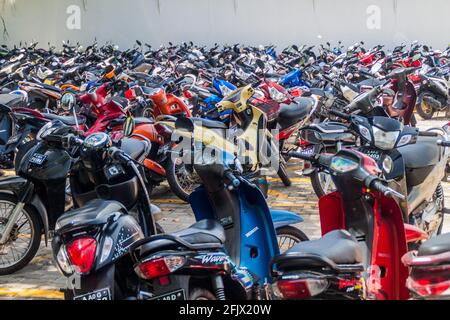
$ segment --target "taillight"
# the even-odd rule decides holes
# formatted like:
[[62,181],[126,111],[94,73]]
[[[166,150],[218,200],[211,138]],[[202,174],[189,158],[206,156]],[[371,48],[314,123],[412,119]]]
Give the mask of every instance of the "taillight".
[[95,258],[97,243],[95,239],[91,237],[82,237],[74,240],[68,245],[66,247],[67,254],[72,264],[79,273],[87,273],[91,268],[93,264]]
[[407,281],[407,286],[409,290],[415,293],[420,296],[424,297],[435,296],[450,296],[450,265],[445,265],[443,266],[429,267],[413,268],[410,276]]
[[183,266],[185,262],[185,258],[181,256],[166,256],[168,257],[163,257],[149,260],[144,262],[141,262],[136,270],[141,277],[145,279],[153,279],[165,276],[175,271]]
[[323,292],[327,289],[328,285],[328,281],[324,279],[308,279],[286,279],[280,280],[274,283],[273,287],[275,295],[281,298],[288,299],[303,299],[312,297],[317,295]]

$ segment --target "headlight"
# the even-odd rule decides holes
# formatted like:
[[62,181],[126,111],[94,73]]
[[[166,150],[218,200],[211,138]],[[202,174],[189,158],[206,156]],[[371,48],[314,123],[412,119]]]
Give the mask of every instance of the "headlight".
[[385,150],[389,150],[394,148],[396,142],[399,135],[399,131],[390,131],[386,132],[376,127],[373,127],[374,142],[375,146],[381,149]]
[[359,131],[361,134],[367,141],[371,142],[372,140],[371,134],[369,129],[364,126],[360,125],[358,125]]
[[279,91],[275,88],[274,87],[270,87],[269,90],[270,97],[274,100],[278,102],[282,102],[286,100],[286,98],[285,94]]
[[43,126],[38,132],[36,136],[37,141],[38,140],[41,140],[53,132],[56,128],[55,126],[54,128],[54,124],[53,122],[49,122]]
[[345,158],[338,156],[334,156],[336,157],[333,157],[329,168],[338,173],[343,173],[351,171],[357,168],[359,165],[358,163],[351,160],[347,158]]
[[396,146],[397,147],[403,146],[409,144],[410,140],[411,142],[412,136],[413,135],[409,135],[410,134],[406,135],[403,135],[400,139]]
[[384,172],[388,174],[391,173],[392,170],[394,165],[393,160],[388,156],[386,156],[383,161],[382,165]]

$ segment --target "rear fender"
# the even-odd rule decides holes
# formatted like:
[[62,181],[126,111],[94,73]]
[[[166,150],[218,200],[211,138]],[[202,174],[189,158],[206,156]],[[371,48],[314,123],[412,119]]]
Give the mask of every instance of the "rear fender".
[[270,213],[272,217],[273,222],[276,229],[279,228],[286,226],[303,222],[304,220],[301,216],[295,213],[289,211],[281,210],[276,210],[270,209]]

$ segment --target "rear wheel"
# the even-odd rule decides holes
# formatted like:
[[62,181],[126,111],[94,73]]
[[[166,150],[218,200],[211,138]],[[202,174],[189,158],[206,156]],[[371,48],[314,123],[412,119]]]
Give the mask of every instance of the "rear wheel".
[[189,300],[216,300],[216,299],[215,295],[208,290],[200,288],[195,288],[191,290],[188,301]]
[[282,253],[289,249],[296,244],[303,241],[308,241],[309,239],[304,232],[292,226],[285,226],[277,229],[276,230],[278,246],[279,246],[280,253]]
[[423,119],[428,120],[432,118],[435,112],[432,106],[433,105],[430,105],[424,97],[426,97],[426,94],[419,99],[420,102],[416,105],[416,109],[418,113]]

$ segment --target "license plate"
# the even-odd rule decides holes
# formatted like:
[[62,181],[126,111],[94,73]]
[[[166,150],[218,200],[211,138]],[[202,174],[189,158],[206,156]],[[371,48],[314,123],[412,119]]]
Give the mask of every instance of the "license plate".
[[8,139],[7,144],[7,145],[15,143],[19,141],[20,135],[21,134],[17,134],[17,135],[12,136]]
[[46,155],[36,153],[34,154],[33,154],[29,161],[31,163],[35,164],[40,165],[45,161],[46,157]]
[[307,155],[311,155],[315,153],[315,146],[313,145],[305,147],[301,151],[301,153]]
[[377,161],[379,161],[381,158],[381,153],[377,151],[370,150],[366,152],[367,155],[373,159]]
[[88,293],[83,295],[77,296],[74,297],[74,300],[111,300],[111,296],[109,288],[105,288],[99,290]]
[[174,291],[158,296],[152,298],[149,300],[168,300],[172,301],[177,300],[186,300],[185,295],[184,289],[180,289],[175,291]]

